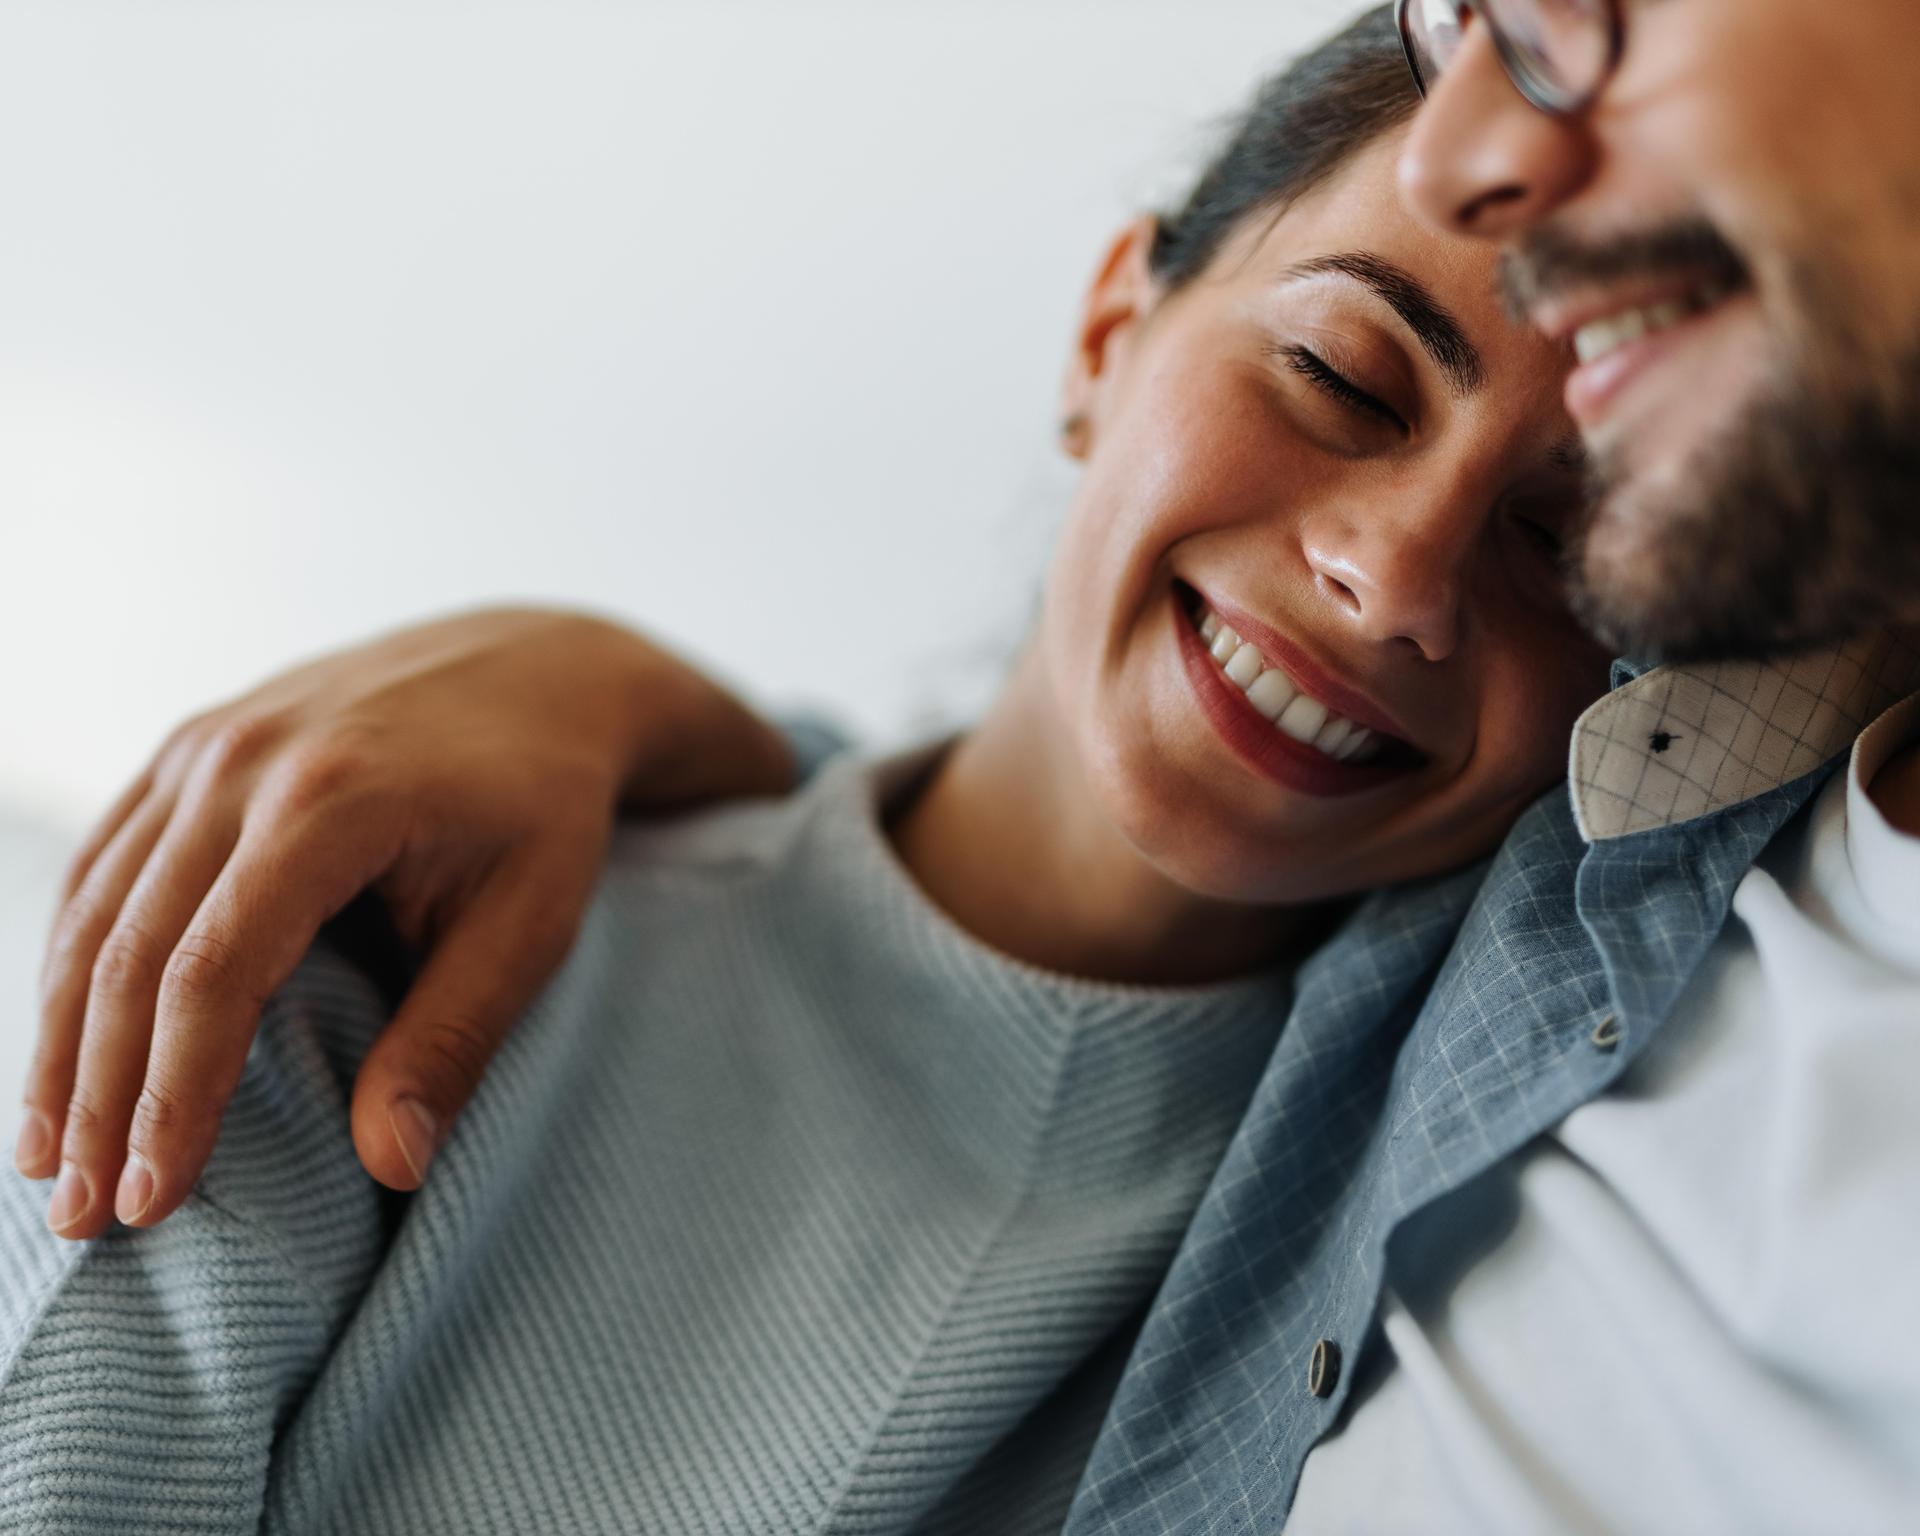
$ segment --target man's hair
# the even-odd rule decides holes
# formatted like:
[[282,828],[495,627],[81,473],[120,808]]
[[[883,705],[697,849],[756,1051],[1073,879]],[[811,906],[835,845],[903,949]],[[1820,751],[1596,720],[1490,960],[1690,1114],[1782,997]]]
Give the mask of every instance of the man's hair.
[[1251,104],[1234,123],[1229,141],[1200,176],[1179,212],[1160,218],[1148,257],[1152,272],[1169,290],[1181,287],[1203,271],[1242,222],[1258,213],[1278,214],[1340,167],[1350,156],[1411,116],[1420,101],[1404,58],[1389,4],[1371,9],[1262,84]]

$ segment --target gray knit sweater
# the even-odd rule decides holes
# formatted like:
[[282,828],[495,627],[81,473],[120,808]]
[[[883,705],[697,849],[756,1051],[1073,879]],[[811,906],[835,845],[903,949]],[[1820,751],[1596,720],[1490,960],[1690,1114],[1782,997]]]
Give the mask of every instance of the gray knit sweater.
[[186,1207],[157,1228],[70,1246],[44,1231],[46,1191],[7,1172],[0,1195],[0,1531],[452,1533],[1013,1532],[1058,1530],[1130,1335],[1239,1116],[1284,1013],[1286,983],[1274,975],[1207,989],[1144,989],[1064,979],[990,952],[930,906],[892,855],[878,810],[933,761],[928,750],[880,762],[838,759],[799,796],[621,832],[573,955],[515,1031],[415,1197],[384,1193],[359,1169],[347,1135],[350,1079],[386,1012],[365,973],[323,944],[271,1004],[207,1174]]

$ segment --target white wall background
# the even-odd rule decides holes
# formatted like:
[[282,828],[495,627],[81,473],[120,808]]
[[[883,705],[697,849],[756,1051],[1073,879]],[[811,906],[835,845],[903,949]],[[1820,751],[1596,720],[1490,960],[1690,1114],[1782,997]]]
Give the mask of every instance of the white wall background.
[[833,0],[702,0],[688,4],[138,3],[0,3],[0,799],[73,830],[92,818],[177,719],[304,655],[432,611],[509,597],[591,605],[650,626],[768,703],[819,703],[869,734],[901,730],[932,708],[971,702],[969,664],[1019,631],[1070,476],[1052,453],[1053,395],[1076,298],[1107,233],[1137,208],[1174,195],[1213,141],[1212,126],[1272,64],[1358,9],[1353,0]]

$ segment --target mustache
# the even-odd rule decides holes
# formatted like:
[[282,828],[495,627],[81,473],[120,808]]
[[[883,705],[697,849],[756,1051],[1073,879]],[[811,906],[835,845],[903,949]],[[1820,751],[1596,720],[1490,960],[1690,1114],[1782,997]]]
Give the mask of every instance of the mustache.
[[1634,280],[1689,278],[1732,289],[1746,286],[1750,276],[1746,261],[1713,225],[1701,217],[1685,217],[1657,226],[1597,239],[1580,238],[1546,224],[1536,227],[1502,252],[1495,277],[1499,297],[1511,321],[1523,325],[1540,305],[1571,289]]

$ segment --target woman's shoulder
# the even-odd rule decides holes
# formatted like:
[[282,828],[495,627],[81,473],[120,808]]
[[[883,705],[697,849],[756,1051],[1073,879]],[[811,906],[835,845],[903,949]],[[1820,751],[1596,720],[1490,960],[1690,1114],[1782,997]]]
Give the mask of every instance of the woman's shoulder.
[[819,777],[785,796],[742,799],[686,811],[670,817],[623,821],[616,827],[606,862],[608,879],[673,883],[749,878],[777,867],[789,853],[796,837],[815,810],[821,783]]
[[891,790],[935,756],[945,743],[933,742],[885,752],[841,751],[817,767],[802,785],[787,795],[736,800],[693,810],[671,818],[621,822],[609,850],[608,875],[612,881],[677,885],[745,881],[767,876],[817,855],[865,847],[878,839],[879,806]]

